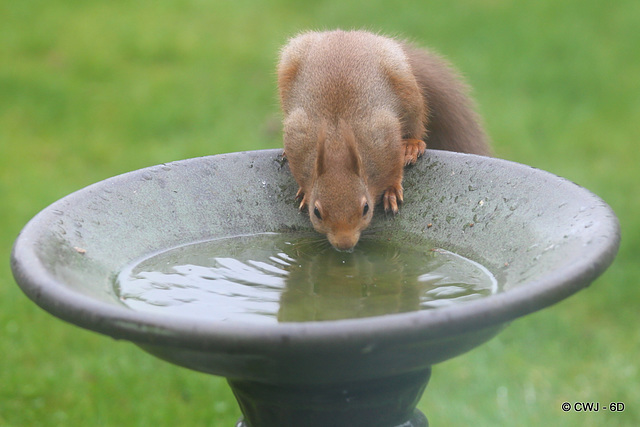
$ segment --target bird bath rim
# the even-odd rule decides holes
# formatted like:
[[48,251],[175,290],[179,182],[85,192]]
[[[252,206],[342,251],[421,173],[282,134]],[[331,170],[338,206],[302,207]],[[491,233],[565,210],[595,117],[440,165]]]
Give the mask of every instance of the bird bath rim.
[[[50,224],[53,213],[109,183],[116,184],[136,179],[160,167],[155,166],[126,173],[97,183],[71,194],[52,204],[34,217],[23,229],[14,245],[11,261],[13,272],[24,292],[41,307],[58,317],[82,327],[120,339],[125,339],[141,344],[167,344],[195,349],[220,348],[243,348],[247,346],[280,347],[284,341],[290,345],[315,347],[320,343],[341,342],[346,345],[355,346],[383,337],[396,339],[400,336],[419,336],[423,339],[441,339],[452,335],[499,326],[520,317],[558,302],[586,286],[606,269],[615,257],[619,244],[619,224],[612,210],[599,198],[580,186],[550,173],[506,160],[456,153],[428,150],[426,156],[430,162],[457,163],[483,162],[510,172],[526,173],[535,178],[549,180],[583,200],[583,204],[596,211],[591,213],[599,220],[587,231],[599,241],[583,245],[580,258],[571,259],[571,264],[546,273],[532,281],[502,292],[473,301],[436,309],[364,318],[300,323],[281,323],[273,325],[216,322],[186,317],[136,311],[127,307],[105,302],[72,289],[55,277],[43,263],[34,244]],[[186,165],[191,162],[212,161],[224,162],[236,158],[277,160],[282,150],[261,150],[252,152],[233,153],[178,161],[168,165]],[[406,204],[411,203],[412,191],[408,187]],[[302,221],[309,221],[303,214]],[[402,218],[404,206],[399,214]]]

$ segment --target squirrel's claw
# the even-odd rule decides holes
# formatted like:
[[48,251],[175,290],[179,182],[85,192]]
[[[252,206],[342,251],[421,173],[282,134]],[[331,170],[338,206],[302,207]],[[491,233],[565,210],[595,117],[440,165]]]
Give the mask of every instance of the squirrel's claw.
[[391,211],[394,215],[398,213],[398,203],[403,203],[403,190],[401,184],[397,184],[390,187],[384,192],[383,197],[383,204],[385,212]]
[[426,144],[423,140],[409,138],[403,140],[403,144],[405,148],[404,162],[406,166],[407,165],[415,163],[420,156],[425,152],[426,148]]
[[307,198],[302,188],[299,188],[296,194],[295,200],[302,199],[300,204],[299,206],[299,210],[302,210],[307,206],[308,202]]

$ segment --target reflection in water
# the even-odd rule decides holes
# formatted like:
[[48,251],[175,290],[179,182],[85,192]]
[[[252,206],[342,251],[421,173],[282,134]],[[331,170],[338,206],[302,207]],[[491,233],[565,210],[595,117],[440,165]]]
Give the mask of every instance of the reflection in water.
[[470,300],[495,293],[497,289],[496,280],[487,269],[475,262],[446,250],[435,249],[425,244],[418,247],[401,243],[403,239],[391,240],[364,237],[352,253],[337,252],[316,235],[268,233],[209,241],[175,248],[138,261],[120,272],[115,285],[122,302],[133,309],[200,317],[223,321],[264,322],[303,322],[365,317],[435,308]]

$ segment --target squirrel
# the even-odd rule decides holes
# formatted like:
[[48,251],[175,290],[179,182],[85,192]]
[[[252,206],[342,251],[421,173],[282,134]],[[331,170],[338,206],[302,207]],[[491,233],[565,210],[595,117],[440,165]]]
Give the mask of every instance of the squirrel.
[[385,211],[398,212],[398,206],[403,200],[403,168],[416,162],[427,148],[490,155],[489,145],[465,83],[446,61],[430,51],[415,47],[409,43],[364,31],[335,31],[307,32],[290,39],[281,51],[277,71],[280,102],[284,114],[283,126],[284,154],[299,188],[295,199],[301,199],[300,210],[308,206],[311,223],[318,232],[325,234],[334,248],[344,251],[352,250],[357,243],[363,230],[370,224],[376,202],[381,200]]

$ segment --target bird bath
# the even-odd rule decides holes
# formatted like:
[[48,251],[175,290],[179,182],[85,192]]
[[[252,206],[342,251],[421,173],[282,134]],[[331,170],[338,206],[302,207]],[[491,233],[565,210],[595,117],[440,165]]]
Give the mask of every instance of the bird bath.
[[[297,188],[279,149],[189,159],[139,170],[102,181],[63,198],[41,212],[27,224],[14,244],[11,267],[22,290],[43,309],[68,322],[115,338],[129,340],[151,354],[178,365],[227,378],[245,417],[237,425],[249,427],[292,426],[427,426],[427,420],[415,407],[430,377],[432,365],[468,351],[495,336],[508,322],[557,302],[587,286],[611,264],[619,246],[619,225],[613,212],[602,200],[579,186],[544,171],[498,159],[431,150],[405,174],[405,203],[396,217],[378,211],[359,251],[339,256],[355,257],[351,278],[365,277],[353,297],[339,279],[324,287],[335,299],[317,301],[320,290],[304,286],[333,263],[348,262],[343,258],[305,258],[306,268],[275,246],[280,261],[262,269],[295,263],[307,294],[297,297],[297,309],[287,309],[293,290],[281,288],[281,294],[271,294],[273,315],[258,321],[218,315],[215,307],[199,312],[189,309],[188,299],[182,299],[184,309],[164,310],[170,303],[138,309],[127,299],[121,282],[123,271],[131,271],[139,260],[161,259],[165,250],[201,244],[220,252],[232,242],[249,261],[256,236],[285,236],[281,246],[301,235],[314,237],[307,214],[299,213],[293,199]],[[366,296],[376,294],[375,276],[387,263],[367,258],[367,237],[390,243],[392,252],[407,249],[421,251],[425,260],[445,254],[467,260],[490,276],[490,286],[480,288],[480,296],[449,301],[428,309],[430,300],[412,294],[404,304],[392,295],[366,312]],[[325,313],[349,298],[354,301],[353,318]],[[411,292],[412,281],[401,279],[401,293]],[[319,235],[310,247],[327,252]],[[274,258],[260,253],[263,261]],[[390,307],[387,315],[380,307]]]

